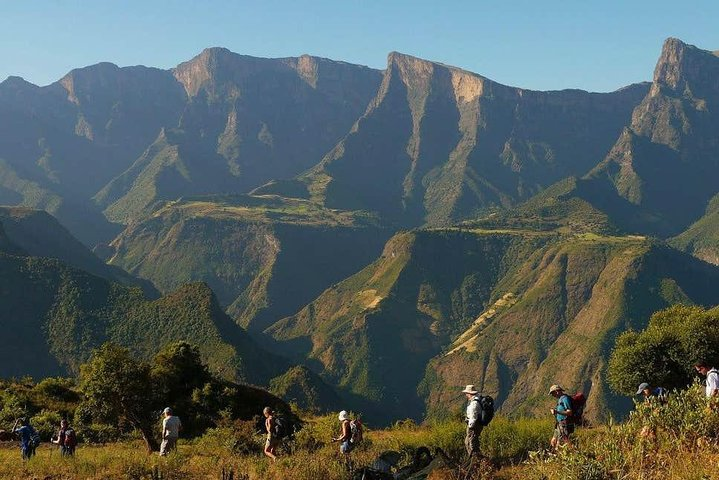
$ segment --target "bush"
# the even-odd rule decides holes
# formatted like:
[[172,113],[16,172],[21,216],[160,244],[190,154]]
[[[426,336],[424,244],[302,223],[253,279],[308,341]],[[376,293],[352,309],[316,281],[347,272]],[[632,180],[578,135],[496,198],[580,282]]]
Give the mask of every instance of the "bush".
[[536,451],[546,447],[553,432],[554,424],[551,419],[536,419],[522,418],[515,420],[511,420],[505,417],[498,416],[483,430],[481,438],[481,450],[483,454],[495,459],[526,459],[530,451]]
[[31,424],[39,434],[42,441],[47,442],[58,432],[62,417],[58,412],[44,410],[31,418]]

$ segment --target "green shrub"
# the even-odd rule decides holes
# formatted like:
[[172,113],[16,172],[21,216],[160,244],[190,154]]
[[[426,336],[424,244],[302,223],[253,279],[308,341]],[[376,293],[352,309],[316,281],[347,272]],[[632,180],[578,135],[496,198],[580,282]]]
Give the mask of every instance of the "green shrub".
[[31,424],[39,434],[41,438],[41,440],[47,442],[58,432],[62,417],[58,412],[43,410],[41,412],[31,418]]
[[547,446],[553,432],[553,421],[549,419],[535,419],[523,418],[512,420],[505,417],[497,416],[483,431],[481,437],[481,450],[483,454],[495,459],[526,459],[530,451],[535,451]]

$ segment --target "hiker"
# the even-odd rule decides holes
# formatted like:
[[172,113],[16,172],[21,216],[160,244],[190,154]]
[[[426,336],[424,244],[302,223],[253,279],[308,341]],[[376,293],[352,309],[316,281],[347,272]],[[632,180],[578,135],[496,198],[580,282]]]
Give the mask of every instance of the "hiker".
[[265,407],[263,410],[263,414],[265,418],[265,429],[267,433],[267,436],[263,453],[274,461],[277,461],[276,449],[279,445],[280,441],[280,437],[275,433],[275,419],[273,410],[269,407]]
[[17,419],[11,430],[18,435],[20,439],[21,452],[23,460],[28,460],[35,455],[37,446],[39,446],[39,436],[34,428],[30,424],[27,418]]
[[333,439],[333,441],[340,442],[340,452],[343,454],[349,454],[355,446],[352,440],[352,427],[348,412],[344,410],[339,413],[338,419],[341,423],[341,435]]
[[163,411],[164,417],[162,424],[162,441],[160,449],[160,455],[165,456],[172,450],[176,449],[177,441],[179,437],[179,432],[182,428],[182,424],[180,418],[173,415],[170,407],[166,407]]
[[574,430],[574,424],[571,420],[572,413],[572,404],[570,396],[566,394],[561,386],[555,384],[550,387],[549,394],[557,399],[557,404],[556,408],[549,409],[555,417],[555,427],[553,436],[550,442],[551,446],[556,449],[561,445],[566,445],[571,447],[571,442],[570,437]]
[[667,390],[661,387],[656,387],[652,388],[649,383],[644,382],[639,385],[636,395],[644,395],[644,401],[648,403],[657,403],[661,405],[667,402]]
[[65,419],[63,419],[60,424],[60,428],[56,438],[51,439],[51,443],[58,445],[60,448],[60,452],[62,456],[72,456],[74,455],[77,442],[77,438],[73,429],[69,426],[69,422]]
[[719,371],[715,368],[710,366],[708,362],[703,360],[697,362],[694,366],[697,372],[706,377],[706,384],[705,393],[707,398],[715,397],[719,396]]
[[479,392],[476,390],[474,385],[468,384],[462,392],[464,393],[468,402],[466,410],[466,424],[467,422],[465,441],[465,448],[470,458],[475,454],[481,455],[479,446],[480,436],[484,426],[480,420],[481,412]]

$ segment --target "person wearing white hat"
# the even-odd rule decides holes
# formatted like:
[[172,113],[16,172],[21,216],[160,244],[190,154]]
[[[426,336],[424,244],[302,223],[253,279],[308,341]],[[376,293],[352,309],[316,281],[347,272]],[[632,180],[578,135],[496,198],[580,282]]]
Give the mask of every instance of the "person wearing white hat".
[[483,429],[483,426],[479,420],[480,410],[480,402],[479,393],[472,384],[468,384],[462,392],[466,396],[468,403],[466,410],[466,420],[467,426],[465,440],[465,447],[469,456],[480,453],[479,444],[480,436]]
[[179,437],[179,432],[182,428],[182,424],[179,417],[172,415],[172,411],[170,407],[166,407],[163,411],[164,416],[162,430],[162,441],[160,451],[160,456],[166,456],[168,453],[176,448],[177,441]]
[[334,441],[340,442],[340,452],[343,454],[349,454],[354,446],[351,441],[352,437],[352,432],[351,423],[348,412],[345,410],[343,410],[339,413],[338,418],[341,423],[341,433],[339,437],[333,438],[333,442]]

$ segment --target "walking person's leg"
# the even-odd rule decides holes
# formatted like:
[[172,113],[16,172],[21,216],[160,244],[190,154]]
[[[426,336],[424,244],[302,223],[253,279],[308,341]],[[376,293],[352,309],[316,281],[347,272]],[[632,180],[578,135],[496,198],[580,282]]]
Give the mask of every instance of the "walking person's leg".
[[467,451],[467,455],[471,457],[472,453],[472,430],[468,427],[467,426],[466,433],[464,443],[466,451]]

